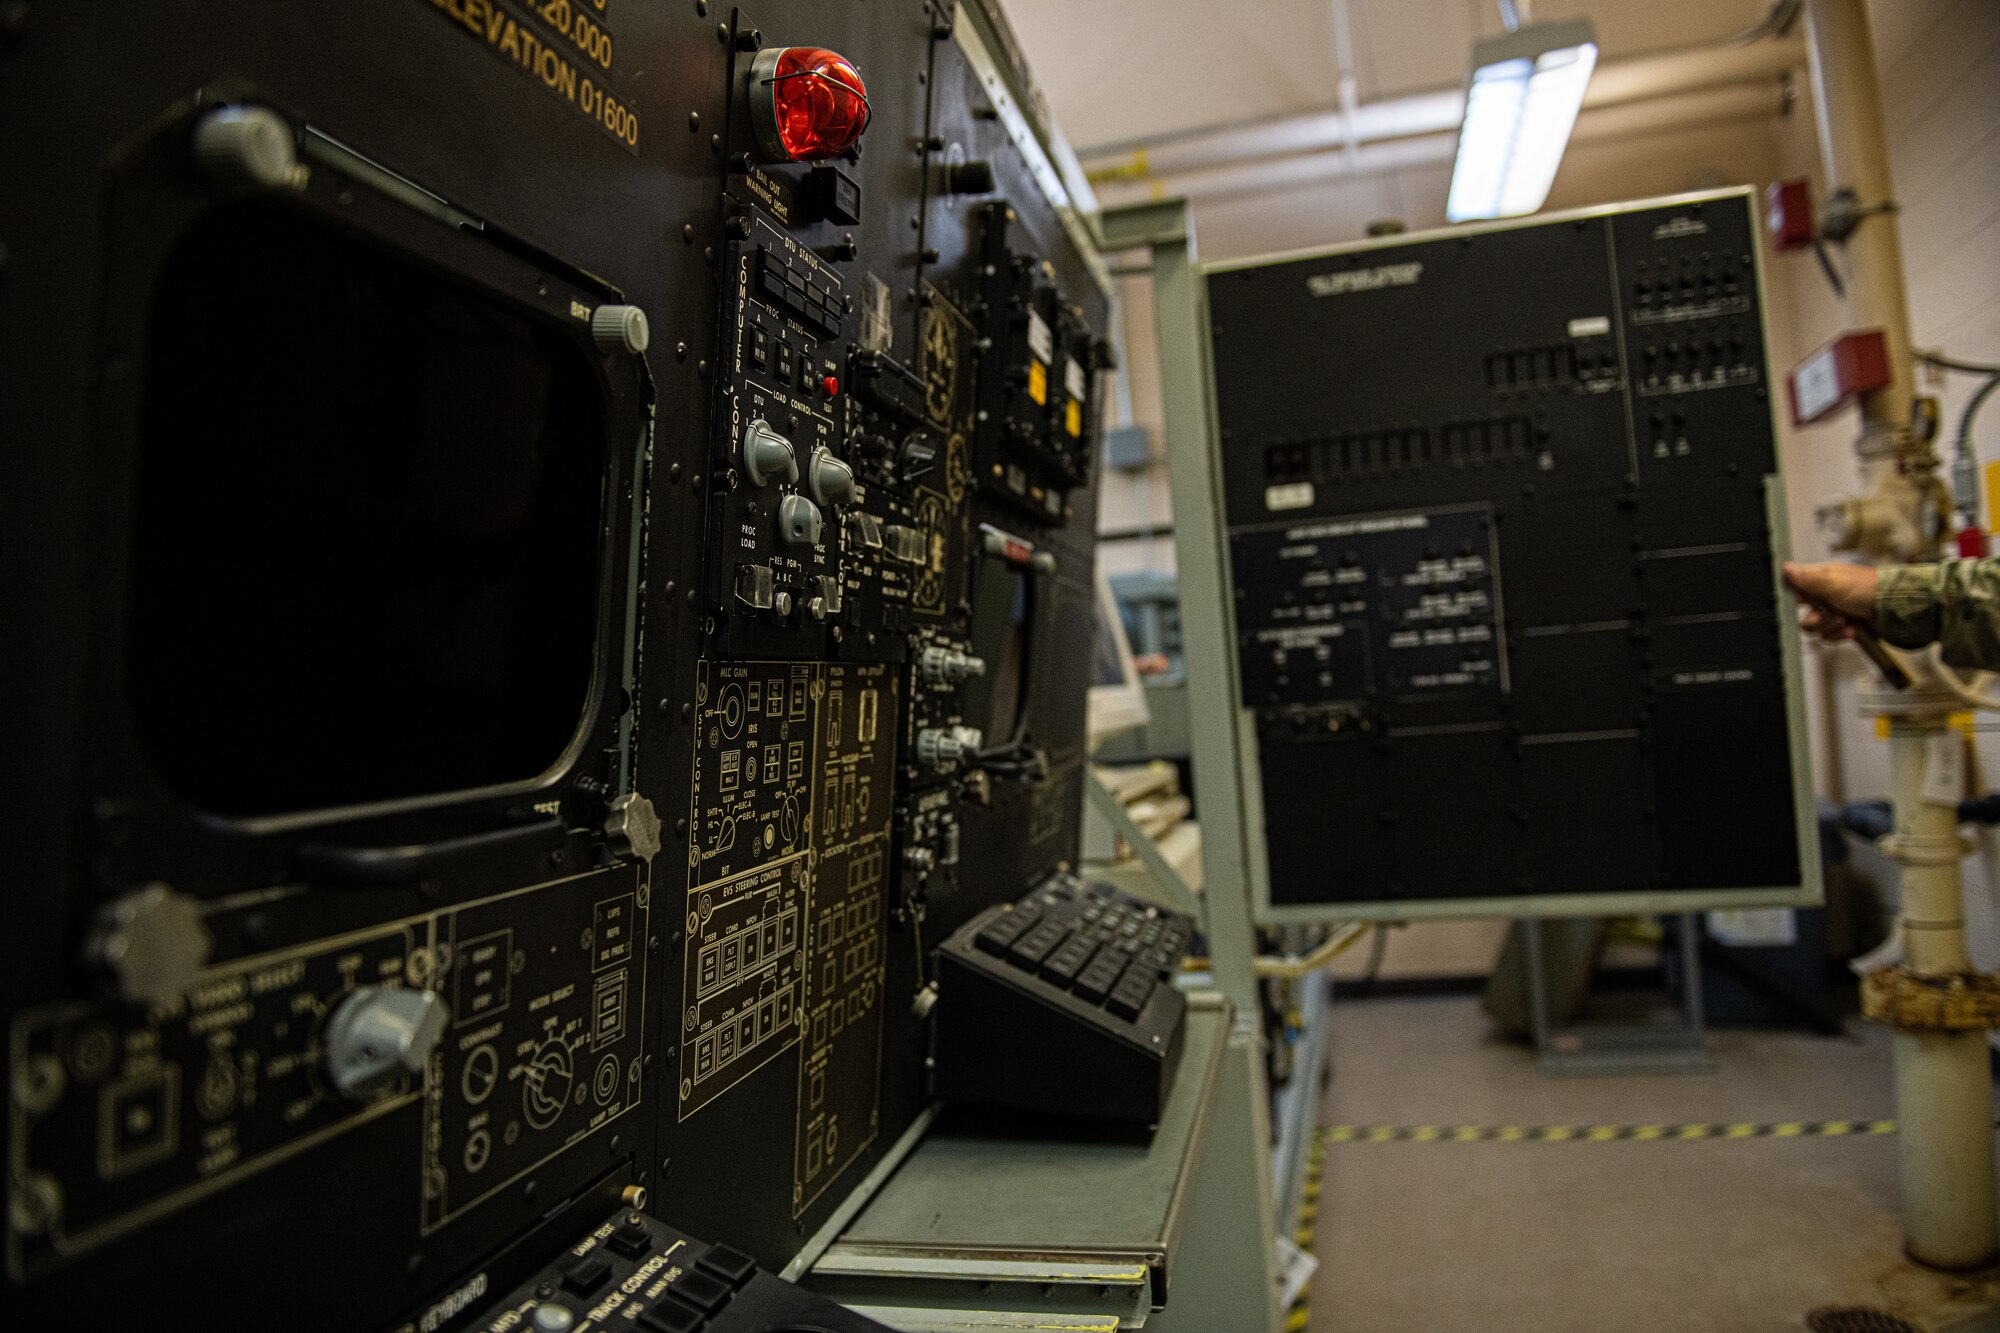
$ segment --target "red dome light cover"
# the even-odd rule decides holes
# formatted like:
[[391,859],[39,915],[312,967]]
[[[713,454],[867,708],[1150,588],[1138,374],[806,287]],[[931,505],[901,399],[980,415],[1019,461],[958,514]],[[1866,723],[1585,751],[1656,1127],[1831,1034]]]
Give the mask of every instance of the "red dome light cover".
[[778,161],[808,161],[840,156],[854,146],[868,126],[870,114],[865,85],[856,68],[843,56],[821,47],[772,47],[759,52],[750,69],[749,105],[759,149],[767,159]]

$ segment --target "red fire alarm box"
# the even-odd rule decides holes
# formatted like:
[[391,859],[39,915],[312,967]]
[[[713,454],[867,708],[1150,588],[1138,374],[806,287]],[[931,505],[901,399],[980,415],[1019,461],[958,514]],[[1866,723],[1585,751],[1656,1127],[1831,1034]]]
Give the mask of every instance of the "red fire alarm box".
[[1794,425],[1804,425],[1826,417],[1857,395],[1886,386],[1890,379],[1885,340],[1879,329],[1846,332],[1810,355],[1788,375],[1787,388]]
[[1776,249],[1781,251],[1809,248],[1815,240],[1815,225],[1809,183],[1804,178],[1773,183],[1767,187],[1765,201],[1767,230]]

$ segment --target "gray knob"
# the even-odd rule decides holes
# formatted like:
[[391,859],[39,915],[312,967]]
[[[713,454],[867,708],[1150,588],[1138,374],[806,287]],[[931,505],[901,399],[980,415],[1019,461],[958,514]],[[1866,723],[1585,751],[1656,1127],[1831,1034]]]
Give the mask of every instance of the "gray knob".
[[925,649],[920,659],[920,669],[926,681],[935,684],[952,684],[984,675],[986,665],[982,658],[957,650],[934,645]]
[[637,355],[644,352],[649,344],[649,326],[643,310],[633,305],[608,304],[599,306],[591,313],[590,326],[593,340],[599,349],[606,353],[624,352]]
[[656,810],[650,800],[636,793],[628,793],[611,801],[604,828],[607,842],[614,854],[621,857],[632,856],[650,862],[661,847],[660,821]]
[[795,545],[816,545],[820,542],[822,529],[822,515],[817,506],[803,495],[786,495],[779,505],[778,517],[779,533],[784,542]]
[[98,911],[85,950],[87,959],[111,972],[120,996],[133,1003],[156,1007],[170,1004],[184,995],[212,954],[213,939],[203,921],[198,900],[156,882],[121,897]]
[[849,503],[855,498],[855,485],[852,469],[843,461],[826,450],[814,450],[808,468],[810,487],[813,496],[820,504]]
[[567,1333],[575,1327],[576,1317],[568,1307],[558,1304],[543,1303],[535,1306],[530,1318],[530,1326],[535,1333]]
[[761,487],[778,478],[791,482],[798,481],[798,468],[791,442],[759,417],[746,426],[741,448],[743,469],[751,484]]
[[448,1022],[448,1010],[436,992],[403,987],[361,986],[342,1000],[327,1022],[323,1040],[328,1083],[344,1096],[360,1098],[404,1075],[421,1075]]
[[983,738],[979,730],[963,727],[929,728],[920,731],[917,738],[917,749],[920,760],[930,768],[945,769],[958,765],[969,753],[978,750]]
[[228,187],[250,186],[276,189],[292,185],[298,178],[297,149],[291,130],[283,118],[268,108],[256,106],[224,106],[211,111],[197,123],[192,138],[193,155],[204,173],[216,184]]

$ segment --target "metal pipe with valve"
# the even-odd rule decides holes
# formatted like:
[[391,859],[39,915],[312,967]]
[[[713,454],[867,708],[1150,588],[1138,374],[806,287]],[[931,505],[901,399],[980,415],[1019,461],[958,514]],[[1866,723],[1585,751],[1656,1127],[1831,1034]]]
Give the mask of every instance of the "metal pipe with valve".
[[[1887,720],[1893,768],[1893,830],[1880,845],[1900,866],[1900,912],[1905,961],[1864,977],[1864,1013],[1896,1028],[1894,1062],[1906,1249],[1919,1262],[1949,1270],[1982,1266],[1999,1253],[1987,1031],[1996,1013],[1994,978],[1974,971],[1966,949],[1960,862],[1968,849],[1958,833],[1956,800],[1930,800],[1929,779],[1949,748],[1964,744],[1948,721],[1963,701],[1928,658],[1912,658],[1909,688],[1899,689],[1871,674],[1859,690],[1862,712]],[[1909,316],[1880,97],[1864,0],[1805,0],[1808,56],[1823,168],[1829,185],[1855,222],[1839,240],[1847,265],[1844,287],[1847,327],[1881,330],[1887,355],[1888,383],[1861,395],[1857,450],[1865,493],[1821,514],[1836,549],[1852,550],[1875,562],[1939,559],[1952,505],[1926,431],[1918,430]]]

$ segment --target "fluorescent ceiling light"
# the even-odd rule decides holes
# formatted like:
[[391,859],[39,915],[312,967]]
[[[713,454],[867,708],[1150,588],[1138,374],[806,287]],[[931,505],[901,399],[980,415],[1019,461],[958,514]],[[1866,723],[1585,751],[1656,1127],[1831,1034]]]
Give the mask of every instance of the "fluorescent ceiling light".
[[1447,210],[1451,222],[1529,214],[1545,203],[1598,57],[1593,28],[1586,19],[1528,26],[1476,45]]

